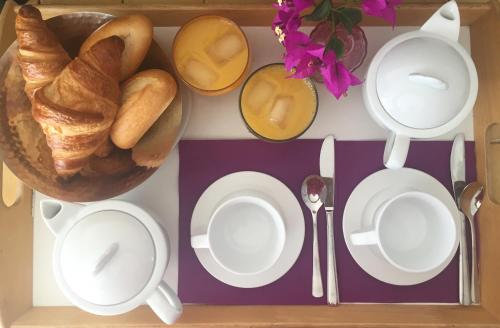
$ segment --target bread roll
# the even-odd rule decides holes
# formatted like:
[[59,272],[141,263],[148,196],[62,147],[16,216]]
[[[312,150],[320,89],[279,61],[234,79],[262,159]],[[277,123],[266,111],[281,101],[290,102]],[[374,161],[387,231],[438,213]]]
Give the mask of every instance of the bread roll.
[[111,138],[114,144],[120,148],[127,149],[134,147],[139,140],[167,108],[174,98],[177,92],[177,85],[175,80],[168,72],[158,69],[151,69],[139,73],[133,76],[124,83],[122,87],[122,104],[119,110],[114,123],[111,129]]
[[140,15],[128,15],[113,19],[103,25],[95,31],[85,40],[80,49],[80,55],[89,50],[91,46],[100,40],[115,35],[121,37],[125,43],[125,48],[122,54],[121,61],[121,73],[120,80],[123,81],[132,75],[139,67],[143,61],[149,49],[153,35],[153,27],[152,23],[146,16]]
[[132,149],[132,159],[137,165],[150,168],[155,167],[159,167],[165,160],[177,141],[180,133],[182,120],[182,103],[180,97],[175,97],[173,101],[169,106],[168,110],[164,111],[160,117]]

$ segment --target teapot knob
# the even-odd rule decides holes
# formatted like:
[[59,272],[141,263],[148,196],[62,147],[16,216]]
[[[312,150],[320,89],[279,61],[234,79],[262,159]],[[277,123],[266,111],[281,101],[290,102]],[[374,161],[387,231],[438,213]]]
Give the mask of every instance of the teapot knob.
[[453,0],[449,1],[439,8],[424,24],[420,30],[432,33],[437,34],[453,41],[457,42],[459,34],[460,28],[460,15],[457,3]]

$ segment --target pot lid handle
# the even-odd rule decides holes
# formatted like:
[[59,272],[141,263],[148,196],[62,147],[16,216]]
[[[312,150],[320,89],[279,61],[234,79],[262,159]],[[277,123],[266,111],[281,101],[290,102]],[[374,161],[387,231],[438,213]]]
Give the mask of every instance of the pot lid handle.
[[436,77],[424,74],[416,73],[412,73],[408,75],[408,78],[411,82],[426,86],[437,90],[447,90],[449,86],[445,81]]
[[421,28],[422,31],[426,31],[432,33],[438,34],[451,40],[457,42],[459,34],[460,26],[460,15],[457,3],[453,0],[449,1],[439,8],[427,21]]

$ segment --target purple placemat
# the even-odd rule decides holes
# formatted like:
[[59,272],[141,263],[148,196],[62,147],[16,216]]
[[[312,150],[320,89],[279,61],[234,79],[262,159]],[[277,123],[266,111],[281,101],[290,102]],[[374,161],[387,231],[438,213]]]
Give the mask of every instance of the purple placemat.
[[[180,163],[179,186],[180,199],[179,256],[179,296],[184,303],[256,305],[289,305],[326,304],[325,297],[317,299],[311,296],[312,255],[312,228],[309,210],[301,203],[305,219],[305,241],[300,256],[288,273],[273,283],[259,288],[247,289],[232,287],[217,280],[202,267],[190,245],[190,222],[192,213],[198,199],[209,185],[229,173],[248,170],[266,173],[275,177],[285,183],[300,201],[300,185],[305,176],[319,173],[319,156],[322,140],[298,140],[283,144],[268,143],[256,140],[234,140],[230,141],[214,140],[180,142]],[[361,269],[351,256],[344,241],[342,229],[342,216],[347,199],[356,185],[369,175],[383,168],[382,159],[384,141],[336,141],[335,172],[336,170],[334,228],[340,298],[341,302],[422,302],[443,303],[458,302],[458,255],[444,271],[430,281],[414,286],[395,286],[384,283],[370,276]],[[406,166],[421,170],[433,176],[451,191],[449,163],[452,142],[442,141],[412,141]],[[319,243],[323,281],[326,288],[326,227],[324,211],[320,211],[318,218]],[[475,179],[474,142],[466,142],[467,180]]]

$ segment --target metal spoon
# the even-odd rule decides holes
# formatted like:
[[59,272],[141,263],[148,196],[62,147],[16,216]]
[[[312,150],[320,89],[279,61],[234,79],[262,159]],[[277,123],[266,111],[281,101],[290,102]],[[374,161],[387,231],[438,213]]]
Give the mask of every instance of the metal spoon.
[[312,288],[312,295],[315,297],[323,297],[323,289],[321,275],[317,231],[317,212],[322,206],[327,196],[327,187],[322,178],[317,175],[312,175],[305,178],[301,190],[302,198],[305,204],[311,211],[313,223],[313,265]]
[[460,197],[460,209],[468,219],[470,224],[472,249],[471,252],[472,263],[471,268],[471,301],[475,304],[479,303],[479,286],[478,267],[477,260],[475,222],[474,218],[482,203],[484,186],[478,182],[472,182],[465,187]]

